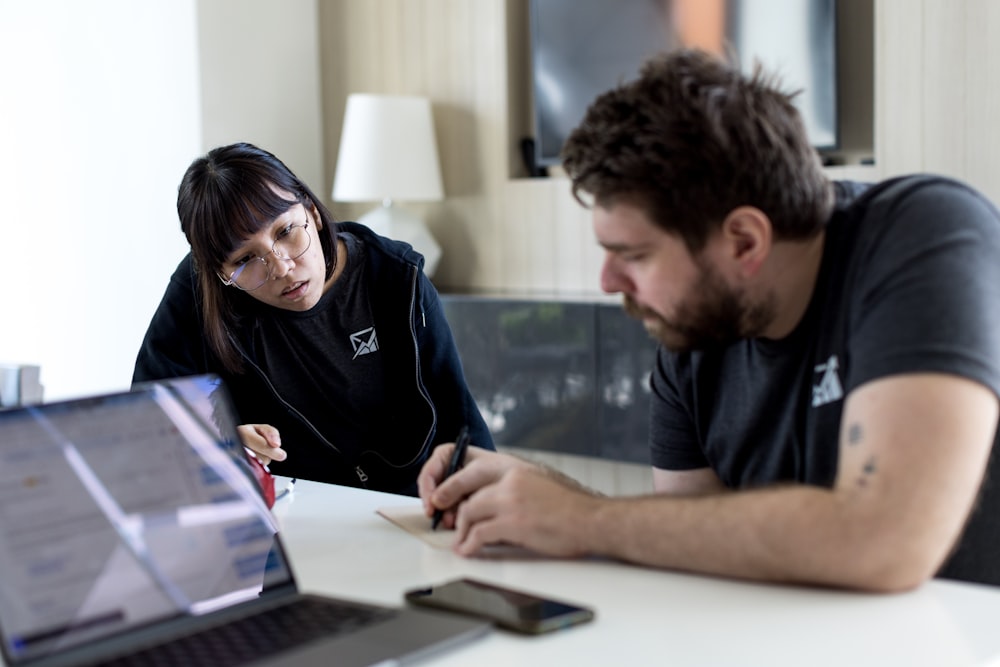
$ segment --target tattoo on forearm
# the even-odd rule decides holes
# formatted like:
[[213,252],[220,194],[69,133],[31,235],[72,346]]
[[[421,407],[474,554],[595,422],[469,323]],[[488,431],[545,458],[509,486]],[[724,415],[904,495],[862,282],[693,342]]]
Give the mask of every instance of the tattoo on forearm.
[[[856,481],[858,487],[863,488],[867,487],[869,480],[876,473],[876,458],[872,454],[864,464]],[[855,447],[862,442],[864,435],[862,427],[860,423],[856,422],[848,425],[846,433],[846,444],[851,447]]]
[[876,460],[874,456],[871,456],[864,465],[862,469],[862,473],[858,478],[858,485],[863,488],[867,486],[869,477],[870,478],[876,473],[877,469]]

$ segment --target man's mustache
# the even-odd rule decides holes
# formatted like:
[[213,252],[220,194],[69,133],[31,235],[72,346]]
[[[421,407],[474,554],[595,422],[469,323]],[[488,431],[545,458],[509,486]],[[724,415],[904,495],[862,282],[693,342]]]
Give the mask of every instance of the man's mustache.
[[648,317],[658,317],[657,313],[651,309],[639,305],[632,297],[625,295],[623,298],[623,308],[628,315],[636,319],[644,319]]

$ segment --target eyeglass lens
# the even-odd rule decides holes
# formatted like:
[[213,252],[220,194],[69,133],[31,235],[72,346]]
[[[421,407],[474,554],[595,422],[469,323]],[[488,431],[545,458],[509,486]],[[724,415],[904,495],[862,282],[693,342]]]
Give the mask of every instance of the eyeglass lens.
[[[281,260],[293,260],[303,255],[311,245],[311,237],[306,228],[308,223],[291,225],[284,229],[272,247],[271,253]],[[270,266],[266,256],[255,258],[239,267],[232,275],[230,279],[240,288],[246,291],[251,291],[260,287],[267,281],[270,275]]]

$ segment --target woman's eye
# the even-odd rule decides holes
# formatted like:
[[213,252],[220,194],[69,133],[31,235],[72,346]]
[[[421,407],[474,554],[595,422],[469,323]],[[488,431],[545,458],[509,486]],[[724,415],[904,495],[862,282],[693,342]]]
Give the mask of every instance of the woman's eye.
[[253,259],[253,256],[248,254],[248,255],[241,257],[237,259],[232,262],[233,265],[238,267],[243,265],[249,262]]
[[278,239],[286,237],[294,231],[295,226],[291,224],[281,230],[278,235]]

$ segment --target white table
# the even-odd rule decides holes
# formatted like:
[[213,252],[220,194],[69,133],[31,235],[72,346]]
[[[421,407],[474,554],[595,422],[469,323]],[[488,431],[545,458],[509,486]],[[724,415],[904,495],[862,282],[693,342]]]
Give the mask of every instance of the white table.
[[377,507],[420,502],[400,496],[300,481],[291,494],[274,507],[301,589],[388,605],[402,605],[402,591],[465,575],[593,606],[597,615],[594,622],[543,636],[525,637],[501,631],[432,660],[433,664],[477,667],[523,665],[754,665],[768,666],[867,665],[945,666],[1000,665],[1000,588],[937,580],[906,594],[880,595],[750,583],[631,566],[599,560],[504,559],[498,560],[469,559],[432,547],[376,514]]

